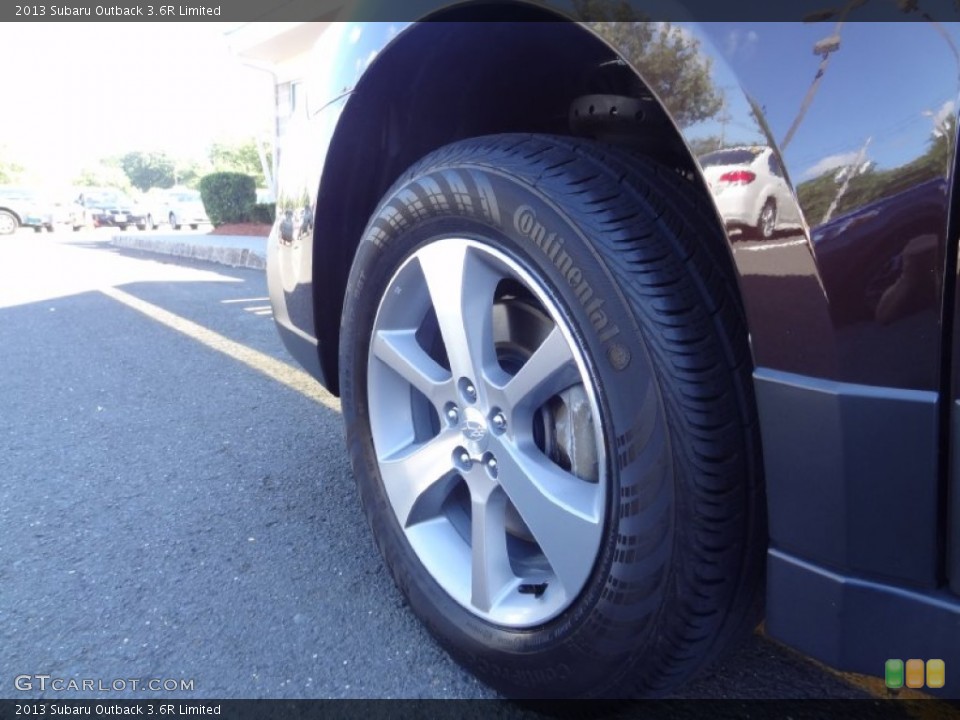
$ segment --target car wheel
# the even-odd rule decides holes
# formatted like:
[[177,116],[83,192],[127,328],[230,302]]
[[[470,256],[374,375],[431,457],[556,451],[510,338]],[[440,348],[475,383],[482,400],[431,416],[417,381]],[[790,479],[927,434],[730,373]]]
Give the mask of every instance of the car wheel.
[[770,197],[764,204],[759,217],[757,229],[760,236],[764,239],[768,239],[772,238],[776,229],[777,217],[777,209],[775,201]]
[[126,231],[128,226],[125,224],[121,224],[117,226],[120,231],[122,232]]
[[190,229],[193,230],[197,230],[198,228],[198,224],[190,224]]
[[177,218],[174,213],[170,213],[168,218],[171,228],[175,230],[180,230],[181,226],[178,222]]
[[350,456],[365,512],[385,561],[412,609],[452,655],[486,682],[512,697],[662,695],[710,661],[757,620],[765,545],[764,504],[746,330],[729,257],[716,224],[701,212],[692,184],[678,173],[605,146],[559,138],[505,135],[464,141],[435,152],[409,170],[386,195],[367,226],[350,271],[341,326],[340,385]]
[[18,227],[20,227],[20,222],[14,214],[5,210],[0,210],[0,235],[11,235],[16,232]]
[[35,233],[42,233],[43,229],[43,225],[36,225],[38,226],[33,226],[33,229]]

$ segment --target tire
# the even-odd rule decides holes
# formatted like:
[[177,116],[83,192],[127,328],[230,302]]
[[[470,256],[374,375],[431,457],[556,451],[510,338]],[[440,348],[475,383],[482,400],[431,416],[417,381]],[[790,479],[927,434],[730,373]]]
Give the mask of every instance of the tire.
[[171,212],[168,217],[169,223],[172,229],[180,231],[181,227],[175,214]]
[[36,225],[38,226],[33,226],[33,228],[34,232],[38,234],[42,233],[43,229],[44,229],[42,225]]
[[15,233],[20,225],[18,218],[13,214],[5,210],[0,210],[0,235],[9,235]]
[[724,240],[689,182],[671,170],[592,142],[541,136],[502,135],[459,142],[431,154],[408,171],[385,196],[366,228],[350,272],[341,325],[340,386],[350,455],[364,510],[389,570],[415,613],[453,657],[508,697],[631,697],[664,695],[711,661],[758,621],[766,537],[762,477],[746,329]]
[[121,232],[125,232],[126,231],[128,226],[125,224],[121,224],[117,226],[118,228]]
[[757,233],[759,237],[765,240],[771,239],[775,233],[777,220],[777,208],[776,203],[773,198],[769,198],[765,203],[758,218],[757,227]]
[[198,224],[193,223],[195,224],[190,224],[190,226],[189,226],[191,230],[197,230],[198,228]]

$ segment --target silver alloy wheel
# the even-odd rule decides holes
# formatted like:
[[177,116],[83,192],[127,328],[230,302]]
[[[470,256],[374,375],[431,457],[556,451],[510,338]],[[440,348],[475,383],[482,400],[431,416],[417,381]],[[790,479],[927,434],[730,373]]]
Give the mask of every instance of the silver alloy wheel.
[[774,234],[776,223],[776,207],[772,200],[768,200],[765,204],[761,212],[760,221],[760,227],[763,238],[770,238]]
[[18,225],[15,217],[9,213],[5,212],[0,212],[0,235],[7,234],[11,234],[16,231]]
[[586,362],[561,311],[543,287],[514,260],[484,243],[451,237],[419,247],[390,280],[376,313],[367,366],[371,432],[382,481],[394,515],[421,563],[446,593],[475,615],[503,627],[522,628],[536,626],[558,615],[575,600],[591,574],[604,533],[607,484],[602,419]]

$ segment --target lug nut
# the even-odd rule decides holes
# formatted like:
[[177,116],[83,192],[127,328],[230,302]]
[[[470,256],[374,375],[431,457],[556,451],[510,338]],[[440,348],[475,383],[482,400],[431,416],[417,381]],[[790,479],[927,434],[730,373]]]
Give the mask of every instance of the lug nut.
[[446,414],[448,419],[452,425],[456,425],[459,421],[459,415],[458,411],[456,407],[452,407],[448,409]]
[[465,466],[469,466],[471,464],[471,460],[469,454],[465,452],[462,452],[459,458],[460,462]]
[[477,389],[474,383],[468,378],[462,377],[458,380],[457,387],[462,398],[468,403],[475,403],[477,399]]
[[491,422],[495,430],[499,432],[503,432],[506,428],[507,424],[506,418],[502,412],[498,412],[492,417]]

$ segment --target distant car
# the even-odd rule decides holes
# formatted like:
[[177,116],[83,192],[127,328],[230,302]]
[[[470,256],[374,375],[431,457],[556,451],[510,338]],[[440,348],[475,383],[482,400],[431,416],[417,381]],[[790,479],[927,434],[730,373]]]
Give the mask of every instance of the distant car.
[[149,207],[146,217],[146,225],[152,230],[162,223],[168,223],[172,229],[179,229],[184,225],[189,225],[191,229],[196,229],[200,223],[211,223],[203,204],[199,191],[186,188],[170,188],[172,189],[154,191],[149,196]]
[[799,225],[800,218],[791,212],[794,203],[790,201],[790,190],[785,180],[779,161],[770,147],[728,147],[699,157],[706,180],[718,206],[728,225],[747,229],[764,239],[769,239],[781,227],[788,224]]
[[6,235],[14,233],[20,226],[32,227],[38,232],[45,228],[49,231],[53,231],[53,217],[52,213],[38,193],[30,189],[10,186],[0,186],[0,235]]
[[84,188],[79,193],[75,201],[71,222],[74,232],[85,226],[102,227],[116,227],[121,230],[126,230],[128,226],[135,226],[140,229],[146,229],[146,213],[134,200],[121,191],[109,188]]

